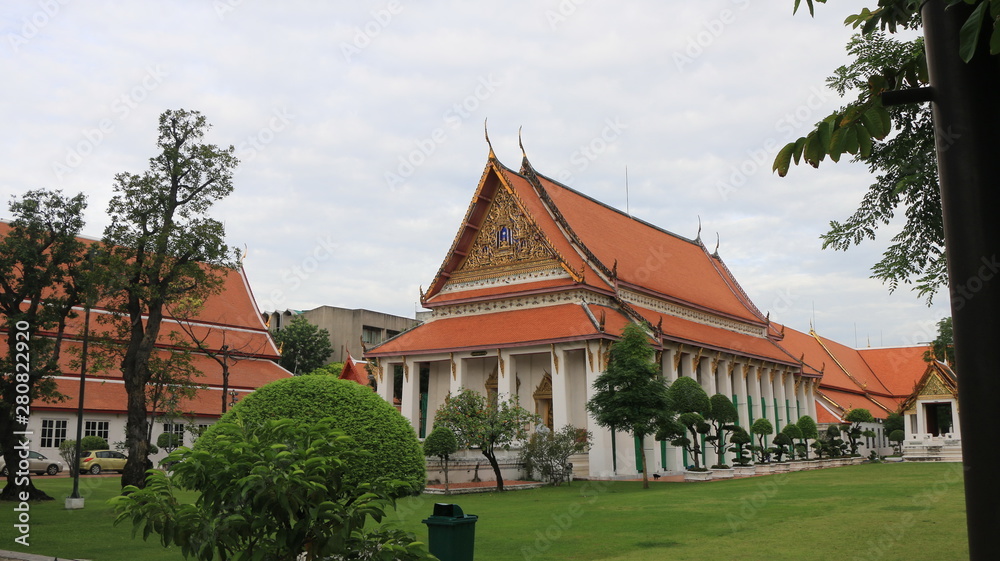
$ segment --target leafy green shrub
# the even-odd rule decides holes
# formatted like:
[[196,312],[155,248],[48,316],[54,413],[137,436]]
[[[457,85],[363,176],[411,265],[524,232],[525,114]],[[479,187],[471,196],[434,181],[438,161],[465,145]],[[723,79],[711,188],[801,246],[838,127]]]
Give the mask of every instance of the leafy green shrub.
[[[354,439],[359,447],[368,453],[356,458],[345,476],[351,484],[370,482],[382,477],[401,480],[417,490],[422,490],[426,482],[425,460],[422,448],[409,422],[393,407],[368,388],[351,381],[337,379],[331,376],[303,376],[283,379],[266,385],[240,400],[220,421],[233,422],[239,420],[248,425],[262,424],[265,420],[287,418],[309,424],[330,416],[336,420],[336,426]],[[217,430],[214,424],[194,444],[195,450],[218,451]]]
[[[349,483],[356,462],[363,461],[364,451],[338,427],[340,419],[320,418],[304,423],[291,419],[270,420],[249,424],[220,421],[213,428],[216,450],[193,450],[183,447],[165,459],[174,466],[172,474],[155,471],[148,476],[145,489],[127,485],[123,495],[110,500],[118,515],[115,524],[131,520],[135,532],[146,538],[155,531],[164,547],[176,546],[184,557],[208,561],[213,559],[293,561],[297,559],[431,559],[425,548],[411,533],[376,525],[394,505],[392,497],[399,495],[398,482],[379,480],[361,484]],[[196,491],[199,499],[192,503],[175,495],[178,490]]]
[[588,449],[591,435],[588,431],[574,427],[570,425],[567,425],[555,433],[545,428],[532,434],[528,442],[522,450],[519,459],[523,464],[529,479],[537,469],[541,478],[556,486],[567,480],[571,466],[568,460],[570,456],[584,452]]
[[97,450],[104,450],[110,448],[107,440],[102,437],[94,435],[86,436],[81,439],[81,449],[86,451]]
[[[62,442],[59,447],[59,454],[66,462],[68,466],[73,466],[78,464],[75,454],[76,441],[68,439]],[[99,436],[94,435],[86,436],[81,439],[81,451],[102,450],[109,448],[107,440]]]
[[161,448],[169,454],[180,445],[180,436],[174,433],[164,432],[159,435],[156,443],[159,448]]
[[764,462],[764,455],[767,449],[765,445],[765,437],[773,433],[774,431],[773,427],[769,420],[765,418],[759,418],[752,423],[750,431],[752,433],[758,437],[758,445],[753,448],[758,454],[759,461]]

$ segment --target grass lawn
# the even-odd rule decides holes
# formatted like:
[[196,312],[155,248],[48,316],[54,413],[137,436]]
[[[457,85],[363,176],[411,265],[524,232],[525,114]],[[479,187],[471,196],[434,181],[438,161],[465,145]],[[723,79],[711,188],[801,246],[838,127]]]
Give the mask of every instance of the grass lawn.
[[[428,533],[421,521],[431,513],[433,502],[456,502],[467,513],[480,516],[476,528],[476,558],[482,561],[517,560],[762,560],[773,561],[829,558],[890,561],[917,559],[953,560],[968,559],[960,464],[875,464],[708,483],[654,483],[645,491],[638,482],[576,482],[570,486],[494,494],[413,497],[402,501],[393,521],[425,540]],[[64,511],[62,501],[72,487],[69,478],[39,478],[35,484],[59,500],[31,506],[31,548],[12,543],[7,522],[0,541],[0,549],[99,561],[181,560],[178,552],[163,549],[157,542],[132,541],[130,526],[111,527],[113,516],[103,501],[117,492],[118,477],[81,479],[88,506],[82,511]],[[14,505],[0,502],[0,521],[7,520]]]

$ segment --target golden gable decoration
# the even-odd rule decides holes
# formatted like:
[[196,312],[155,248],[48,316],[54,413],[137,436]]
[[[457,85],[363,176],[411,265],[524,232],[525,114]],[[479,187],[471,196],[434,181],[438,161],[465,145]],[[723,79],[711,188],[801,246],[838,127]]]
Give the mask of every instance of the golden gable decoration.
[[487,215],[464,261],[451,278],[456,281],[475,281],[498,276],[505,273],[541,271],[561,266],[556,253],[548,243],[538,226],[522,211],[513,195],[502,187],[497,190]]
[[951,396],[955,394],[945,386],[937,374],[932,374],[928,379],[926,383],[919,393],[920,396]]

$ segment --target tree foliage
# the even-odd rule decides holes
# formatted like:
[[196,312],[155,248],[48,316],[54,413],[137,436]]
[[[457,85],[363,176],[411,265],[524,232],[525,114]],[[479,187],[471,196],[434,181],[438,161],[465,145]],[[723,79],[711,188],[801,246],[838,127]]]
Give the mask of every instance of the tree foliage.
[[[594,382],[594,393],[586,406],[598,425],[614,431],[624,431],[632,434],[641,441],[648,435],[655,433],[658,420],[667,415],[667,392],[665,382],[659,374],[659,367],[654,359],[655,353],[646,334],[639,325],[630,322],[624,328],[620,338],[611,345],[607,368]],[[641,447],[641,458],[644,489],[648,487],[648,478],[645,463],[645,447]]]
[[154,375],[150,362],[159,338],[166,305],[184,298],[203,299],[219,290],[222,277],[218,267],[235,267],[232,257],[237,254],[225,244],[224,224],[206,215],[212,205],[232,193],[232,172],[238,162],[233,147],[223,148],[201,141],[210,127],[199,111],[167,110],[160,115],[157,142],[158,153],[150,159],[148,169],[140,174],[124,172],[115,176],[114,193],[108,208],[110,223],[103,235],[108,268],[116,273],[112,294],[106,303],[126,334],[121,369],[128,398],[126,433],[129,460],[122,477],[123,485],[143,486],[150,445],[148,428],[146,387]]
[[938,329],[938,333],[935,339],[931,343],[931,348],[924,355],[924,360],[928,362],[937,361],[942,362],[948,365],[953,369],[957,369],[955,357],[953,326],[952,317],[947,317],[942,319],[937,323]]
[[725,459],[726,445],[725,440],[726,432],[734,429],[739,419],[738,410],[730,398],[722,394],[716,394],[710,397],[710,410],[706,419],[711,427],[710,435],[705,439],[712,443],[717,455],[719,465],[725,465]]
[[[876,230],[889,222],[902,206],[907,222],[872,269],[873,276],[886,282],[892,292],[902,283],[909,284],[930,303],[935,293],[947,280],[941,207],[936,168],[935,138],[928,104],[883,105],[883,94],[928,86],[928,78],[925,48],[922,40],[906,42],[888,38],[882,32],[895,33],[898,28],[919,28],[920,24],[920,0],[879,0],[877,10],[864,9],[844,22],[862,32],[851,40],[847,51],[856,58],[851,64],[839,68],[829,82],[843,96],[856,91],[856,98],[819,123],[807,136],[786,145],[776,157],[773,168],[784,177],[792,160],[806,162],[816,167],[827,156],[837,162],[842,153],[852,153],[858,161],[865,162],[877,177],[854,215],[842,222],[831,222],[831,229],[823,236],[824,246],[844,250],[867,239],[874,239]],[[990,53],[1000,52],[1000,32],[995,28],[1000,19],[1000,0],[950,0],[950,6],[964,3],[975,6],[960,34],[959,50],[966,61],[971,60],[984,23],[990,28]],[[945,148],[953,142],[945,131],[937,141]],[[809,11],[813,13],[813,0],[807,0]],[[898,134],[891,134],[894,124]]]
[[444,475],[445,494],[450,494],[448,470],[448,462],[450,456],[459,450],[458,441],[453,431],[446,427],[440,426],[434,428],[424,441],[423,446],[424,455],[438,458],[441,462]]
[[752,444],[753,440],[751,435],[743,427],[737,426],[733,430],[729,440],[734,446],[729,449],[736,454],[735,464],[743,466],[750,463],[753,459],[752,454],[748,447]]
[[798,448],[803,458],[809,460],[809,448],[813,446],[807,441],[819,438],[818,428],[815,421],[809,415],[803,415],[795,423],[801,434],[800,440],[801,448]]
[[509,449],[514,442],[526,439],[529,425],[540,423],[540,419],[519,405],[519,401],[516,395],[506,400],[499,396],[495,402],[473,390],[462,388],[457,395],[449,395],[445,402],[435,413],[434,426],[446,426],[454,432],[461,446],[465,448],[478,448],[491,465],[495,474],[498,492],[504,490],[503,478],[496,456],[497,451],[501,449]]
[[773,426],[769,420],[765,418],[759,418],[752,423],[750,432],[758,437],[758,445],[755,447],[757,452],[759,461],[764,462],[767,447],[765,445],[765,438],[769,435],[774,433],[774,429]]
[[[396,409],[382,399],[369,388],[350,381],[323,376],[305,376],[277,380],[259,388],[242,399],[222,417],[221,421],[234,422],[238,420],[248,426],[263,424],[268,420],[284,418],[307,424],[328,416],[335,420],[336,426],[350,436],[365,452],[357,454],[345,476],[349,483],[363,483],[386,477],[403,481],[415,489],[422,489],[426,480],[425,458],[421,446],[411,425]],[[218,430],[213,424],[195,443],[194,449],[212,451],[219,450]]]
[[905,432],[901,429],[895,429],[888,434],[888,439],[892,444],[895,454],[900,455],[902,454],[902,444],[905,440]]
[[333,352],[328,331],[310,323],[304,316],[300,315],[295,317],[274,335],[275,342],[281,350],[281,358],[279,363],[282,367],[296,375],[310,373],[321,367]]
[[[701,467],[700,460],[701,449],[700,436],[709,434],[711,427],[707,421],[705,417],[712,414],[712,401],[699,383],[690,377],[682,376],[670,384],[666,392],[667,406],[670,412],[677,414],[675,422],[684,428],[680,434],[676,434],[670,442],[675,445],[684,447],[691,453],[696,470]],[[668,436],[669,430],[664,430],[659,436]]]
[[905,430],[905,419],[900,413],[889,413],[883,424],[884,433],[890,433],[896,430]]
[[[76,238],[83,226],[83,211],[86,205],[82,193],[68,198],[58,191],[36,190],[10,202],[9,208],[13,218],[8,229],[0,238],[0,309],[5,335],[3,349],[0,353],[0,450],[4,451],[7,465],[17,465],[17,446],[20,442],[14,431],[25,431],[32,403],[39,398],[60,399],[53,377],[61,372],[59,364],[65,328],[74,306],[79,304],[88,288],[82,272],[85,246]],[[14,500],[26,491],[32,500],[52,500],[48,495],[34,487],[29,478],[17,478],[14,470],[9,470],[7,482],[0,496],[1,500]],[[24,485],[15,485],[17,479],[28,482]],[[41,337],[42,333],[55,334]]]
[[[271,420],[261,424],[217,423],[216,435],[221,445],[214,451],[180,448],[166,459],[174,466],[171,474],[150,470],[146,488],[126,487],[126,494],[111,500],[117,514],[116,523],[132,522],[133,533],[146,539],[155,532],[164,547],[178,547],[185,558],[209,561],[214,559],[294,561],[298,559],[431,559],[424,546],[411,534],[375,525],[394,507],[394,499],[407,484],[384,479],[358,484],[350,478],[351,464],[364,454],[355,441],[340,430],[335,419],[327,418],[305,424],[291,419]],[[180,491],[196,492],[194,503],[178,497]]]
[[841,428],[848,437],[851,455],[857,455],[861,437],[871,437],[875,436],[873,431],[861,428],[863,423],[873,423],[876,421],[868,409],[860,408],[848,410],[843,417],[846,422]]

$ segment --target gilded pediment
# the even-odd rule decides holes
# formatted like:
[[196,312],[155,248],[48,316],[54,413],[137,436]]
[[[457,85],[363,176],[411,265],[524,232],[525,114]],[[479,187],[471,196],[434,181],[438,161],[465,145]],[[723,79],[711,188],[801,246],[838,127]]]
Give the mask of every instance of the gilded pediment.
[[938,375],[934,374],[928,377],[928,379],[919,393],[920,396],[932,396],[953,395],[953,393],[942,381]]
[[513,195],[502,187],[497,190],[488,212],[463,262],[452,276],[452,280],[460,282],[560,267],[560,263],[554,251],[537,225],[523,211]]

